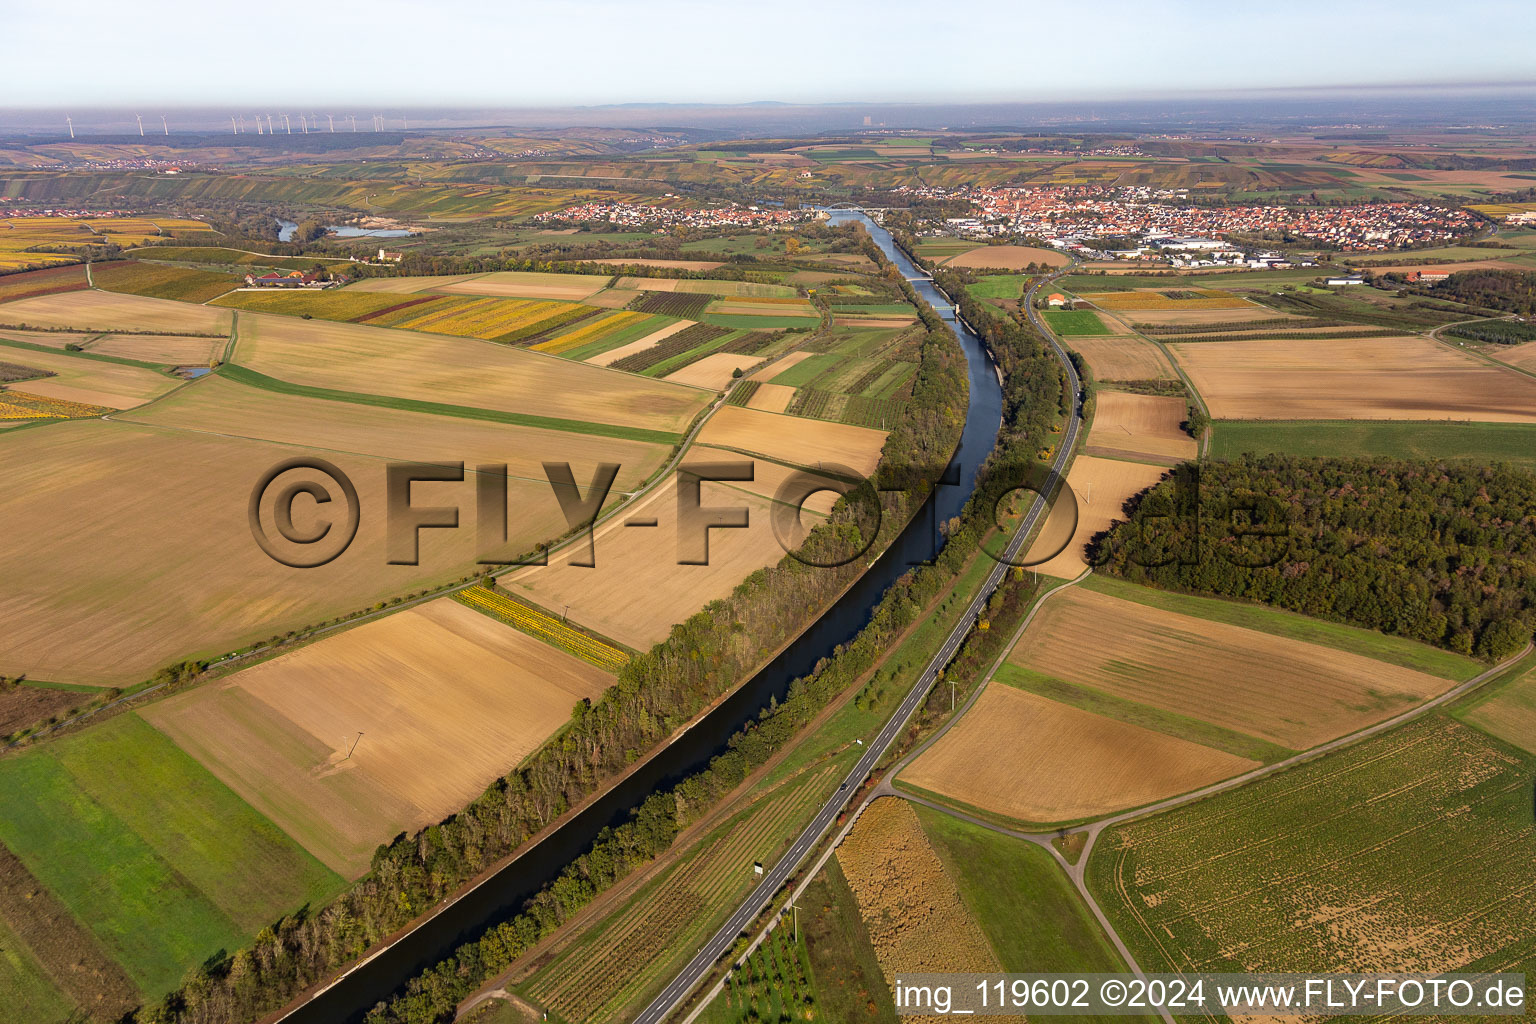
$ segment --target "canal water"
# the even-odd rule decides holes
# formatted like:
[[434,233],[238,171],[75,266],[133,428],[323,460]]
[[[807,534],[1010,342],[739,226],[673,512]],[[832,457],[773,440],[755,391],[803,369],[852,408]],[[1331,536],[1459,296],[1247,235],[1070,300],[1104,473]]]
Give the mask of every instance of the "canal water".
[[948,302],[894,244],[891,236],[860,211],[831,211],[832,223],[860,220],[884,252],[956,333],[968,363],[969,403],[961,444],[945,480],[908,526],[866,572],[818,621],[809,627],[788,648],[687,731],[611,791],[467,895],[284,1018],[285,1024],[352,1024],[424,968],[449,956],[458,945],[518,913],[525,901],[585,850],[603,827],[620,823],[652,792],[671,785],[705,767],[735,733],[838,646],[851,640],[866,624],[887,587],[912,566],[931,559],[941,546],[938,524],[959,513],[975,485],[977,473],[995,443],[1001,422],[1002,397],[998,378],[984,345],[958,320]]

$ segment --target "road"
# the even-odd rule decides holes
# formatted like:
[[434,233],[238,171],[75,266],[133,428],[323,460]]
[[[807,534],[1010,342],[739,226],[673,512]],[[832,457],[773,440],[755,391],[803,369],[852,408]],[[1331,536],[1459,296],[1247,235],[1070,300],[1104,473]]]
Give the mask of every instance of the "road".
[[[948,637],[896,710],[836,791],[748,897],[669,984],[636,1019],[636,1024],[658,1024],[677,1009],[771,901],[825,836],[847,804],[886,753],[936,681],[939,673],[953,658],[1024,543],[1048,509],[1046,496],[1038,494],[1006,550],[1004,560],[998,562]],[[1081,381],[1066,353],[1032,307],[1038,287],[1069,270],[1070,266],[1034,283],[1022,300],[1031,321],[1049,342],[1065,368],[1074,405],[1051,468],[1063,477],[1071,459],[1081,424]]]

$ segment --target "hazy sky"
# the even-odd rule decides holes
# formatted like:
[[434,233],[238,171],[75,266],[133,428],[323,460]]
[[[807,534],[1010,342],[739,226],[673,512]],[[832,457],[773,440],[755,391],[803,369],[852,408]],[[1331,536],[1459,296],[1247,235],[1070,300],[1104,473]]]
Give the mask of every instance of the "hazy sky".
[[8,44],[0,70],[0,107],[263,105],[349,102],[398,106],[535,106],[623,102],[1018,101],[1106,98],[1283,87],[1515,82],[1535,80],[1536,2],[1486,0],[1471,11],[1446,2],[1331,0],[1165,0],[1077,2],[776,0],[772,2],[556,0],[472,4],[463,0],[336,0],[283,4],[192,3],[187,0],[74,0],[46,3],[3,0],[0,14]]

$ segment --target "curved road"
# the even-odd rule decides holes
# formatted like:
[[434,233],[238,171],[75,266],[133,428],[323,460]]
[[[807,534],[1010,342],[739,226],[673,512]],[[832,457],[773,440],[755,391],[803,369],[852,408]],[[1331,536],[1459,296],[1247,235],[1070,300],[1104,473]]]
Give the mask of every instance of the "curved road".
[[[1038,494],[1005,551],[1004,560],[995,564],[982,587],[895,712],[835,792],[748,897],[670,983],[636,1019],[636,1024],[659,1024],[681,1004],[714,967],[818,845],[839,816],[851,795],[857,791],[895,740],[937,679],[938,673],[953,658],[1030,533],[1048,510],[1047,497]],[[1062,476],[1071,459],[1082,420],[1082,384],[1071,360],[1032,307],[1039,286],[1070,270],[1070,266],[1035,282],[1022,300],[1031,321],[1052,346],[1065,369],[1074,402],[1060,446],[1051,465],[1052,472]],[[957,313],[952,306],[937,310],[958,334]]]

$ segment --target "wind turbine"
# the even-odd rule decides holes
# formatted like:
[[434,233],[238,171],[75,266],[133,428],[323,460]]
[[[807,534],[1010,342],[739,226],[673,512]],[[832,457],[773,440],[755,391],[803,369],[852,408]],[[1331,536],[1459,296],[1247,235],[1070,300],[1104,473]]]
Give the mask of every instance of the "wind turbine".
[[234,115],[231,115],[232,134],[238,134],[238,127],[236,123],[236,119]]
[[409,128],[408,122],[408,118],[404,115],[402,115],[403,126],[403,130],[408,132]]
[[271,135],[275,134],[272,118],[270,114],[266,114],[267,130],[267,134]]
[[71,139],[75,138],[72,125],[72,119],[67,116],[66,121],[69,133]]
[[168,137],[168,125],[167,120],[165,115],[162,115],[162,122],[164,134]]
[[285,124],[286,133],[291,136],[291,124],[289,120],[289,116],[286,114],[280,114]]
[[305,116],[301,114],[301,126],[303,134],[309,134],[308,122]]
[[327,116],[329,128],[330,133],[335,133],[333,116],[329,114]]
[[353,133],[357,132],[355,116],[349,115],[348,116],[351,123],[351,129]]
[[144,138],[144,131],[142,123],[142,119],[141,115],[136,115],[136,118],[140,135]]

